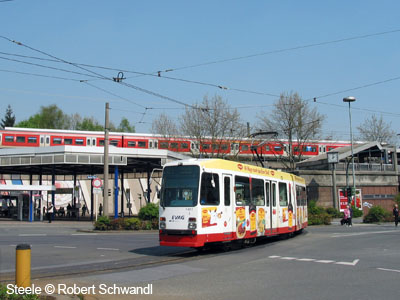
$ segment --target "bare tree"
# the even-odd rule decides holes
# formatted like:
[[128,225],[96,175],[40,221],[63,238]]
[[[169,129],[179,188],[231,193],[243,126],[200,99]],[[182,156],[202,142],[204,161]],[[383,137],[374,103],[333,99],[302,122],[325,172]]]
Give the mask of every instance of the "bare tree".
[[210,99],[206,96],[203,99],[202,103],[186,109],[185,113],[180,117],[181,130],[184,134],[196,140],[197,142],[196,148],[191,150],[193,155],[199,155],[209,157],[220,157],[225,156],[228,151],[237,156],[240,147],[228,149],[238,141],[244,136],[246,131],[240,119],[240,115],[237,109],[232,109],[227,102],[223,100],[221,96],[215,96]]
[[173,120],[166,114],[165,113],[161,113],[158,117],[158,118],[154,119],[152,123],[152,130],[151,128],[152,133],[161,135],[165,138],[167,139],[178,135],[178,130],[177,126]]
[[391,128],[391,123],[386,123],[383,119],[382,114],[379,119],[376,115],[372,115],[371,118],[365,119],[363,123],[357,127],[360,133],[359,139],[369,141],[374,141],[392,143],[395,135],[395,132]]
[[[268,114],[262,114],[258,116],[260,122],[258,127],[262,130],[275,131],[279,133],[279,137],[282,138],[287,139],[288,145],[285,150],[287,155],[287,159],[283,159],[283,155],[280,155],[281,160],[289,170],[295,170],[296,162],[301,160],[304,152],[306,143],[309,143],[310,139],[317,138],[320,133],[324,116],[318,113],[317,109],[310,107],[309,102],[303,101],[297,93],[291,93],[289,94],[281,94],[280,97],[274,105],[273,110]],[[282,142],[282,147],[285,147]]]

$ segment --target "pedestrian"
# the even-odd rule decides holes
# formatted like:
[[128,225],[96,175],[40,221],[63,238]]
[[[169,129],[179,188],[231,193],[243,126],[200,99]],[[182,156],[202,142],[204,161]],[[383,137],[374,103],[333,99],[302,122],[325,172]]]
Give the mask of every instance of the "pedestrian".
[[71,217],[71,213],[72,207],[70,203],[68,203],[67,208],[67,217],[70,218]]
[[85,216],[87,209],[86,204],[84,204],[82,208],[82,216]]
[[352,227],[352,220],[353,214],[353,210],[351,206],[352,205],[348,205],[348,212],[349,210],[348,219],[348,226],[351,227]]
[[348,204],[344,210],[344,225],[345,223],[348,227],[350,223],[349,224],[350,220],[349,221],[350,217],[350,213],[349,206]]
[[100,202],[99,209],[99,216],[102,216],[102,212],[103,208],[102,204]]
[[395,204],[394,209],[393,207],[393,212],[395,224],[395,227],[399,226],[398,225],[398,221],[399,213],[398,204]]
[[52,217],[54,210],[53,205],[52,207],[51,203],[47,210],[47,213],[48,223],[51,223],[52,219]]

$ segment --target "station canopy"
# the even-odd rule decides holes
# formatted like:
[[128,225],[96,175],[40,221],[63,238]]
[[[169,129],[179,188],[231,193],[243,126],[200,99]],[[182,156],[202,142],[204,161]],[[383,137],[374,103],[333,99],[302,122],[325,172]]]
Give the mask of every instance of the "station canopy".
[[[6,148],[0,149],[0,174],[14,174],[71,175],[79,175],[102,174],[104,169],[104,147],[58,146],[52,147],[42,147]],[[109,146],[109,174],[113,173],[116,166],[118,166],[118,172],[131,173],[150,172],[156,168],[161,168],[165,163],[176,160],[187,159],[191,157],[166,150],[152,149],[124,148],[118,148],[113,146]]]

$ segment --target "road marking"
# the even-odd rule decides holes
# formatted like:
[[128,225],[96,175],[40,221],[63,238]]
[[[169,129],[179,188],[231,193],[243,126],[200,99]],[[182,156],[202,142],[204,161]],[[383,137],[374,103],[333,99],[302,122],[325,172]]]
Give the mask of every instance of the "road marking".
[[335,264],[346,265],[355,266],[359,261],[359,259],[356,259],[352,262],[335,262]]
[[390,233],[397,232],[393,230],[387,230],[385,231],[378,231],[368,232],[350,233],[346,233],[342,234],[340,233],[336,233],[331,236],[332,238],[343,237],[350,237],[364,235],[373,234]]
[[24,237],[29,236],[47,236],[47,234],[19,234],[18,236]]
[[378,268],[376,269],[383,271],[395,272],[400,273],[400,270],[392,269]]
[[101,250],[112,251],[119,251],[119,249],[113,248],[97,248],[97,250]]
[[332,263],[336,262],[335,261],[329,260],[315,260],[315,262],[327,264]]
[[86,236],[97,235],[97,233],[77,233],[73,234],[70,235],[74,236]]
[[314,262],[328,264],[334,264],[350,266],[355,266],[359,261],[359,259],[356,259],[352,262],[337,262],[333,260],[320,260],[309,258],[303,258],[289,257],[285,257],[273,255],[268,257],[275,259],[273,258],[284,260],[292,260],[304,262]]
[[78,247],[70,246],[54,246],[54,248],[70,249],[74,249]]

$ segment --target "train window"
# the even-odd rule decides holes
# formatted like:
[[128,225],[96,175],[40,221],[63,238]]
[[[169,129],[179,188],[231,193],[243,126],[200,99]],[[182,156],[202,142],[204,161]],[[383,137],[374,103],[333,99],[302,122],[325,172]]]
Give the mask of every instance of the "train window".
[[282,149],[282,147],[280,146],[274,146],[274,151],[281,151]]
[[212,149],[215,150],[219,150],[220,148],[218,144],[212,144]]
[[26,140],[24,136],[17,136],[16,138],[16,142],[19,143],[25,143]]
[[258,206],[264,206],[265,204],[264,184],[263,180],[259,179],[252,179],[252,190],[251,188],[253,203]]
[[189,148],[189,144],[185,142],[182,142],[181,145],[181,149],[188,149]]
[[293,148],[294,150],[294,152],[299,152],[299,147],[297,146]]
[[208,144],[202,144],[202,149],[205,150],[209,150],[210,149],[210,145]]
[[4,138],[5,142],[14,142],[14,136],[5,136]]
[[145,148],[146,146],[146,142],[144,141],[139,141],[138,143],[138,147]]
[[158,148],[158,143],[159,142],[155,141],[154,146],[156,148]]
[[176,142],[171,142],[170,145],[171,148],[174,149],[178,149],[178,143]]
[[280,182],[279,185],[279,202],[280,206],[286,206],[288,205],[287,192],[287,184],[282,182]]
[[53,144],[61,145],[62,143],[62,139],[60,138],[53,138]]
[[268,182],[265,183],[266,195],[266,205],[269,206],[270,206],[270,183]]
[[104,140],[98,140],[98,146],[104,146]]
[[225,150],[224,151],[228,150],[228,144],[222,144],[221,146],[221,150]]
[[231,187],[230,181],[230,177],[224,177],[224,205],[226,206],[230,206]]
[[109,144],[116,147],[118,146],[118,142],[120,141],[116,140],[111,140],[110,139]]
[[203,205],[219,205],[220,201],[219,196],[219,178],[218,174],[208,173],[204,172],[206,173],[203,173],[201,178],[200,197],[200,204]]
[[149,147],[152,148],[153,146],[153,142],[151,140],[149,143]]
[[248,151],[249,150],[249,146],[247,145],[242,145],[241,148],[242,151]]
[[28,143],[32,143],[36,144],[37,142],[37,137],[28,137]]
[[75,144],[78,145],[84,145],[84,140],[82,139],[75,139]]
[[251,201],[250,194],[250,185],[249,178],[247,177],[239,176],[235,176],[235,189],[234,187],[235,192],[236,204],[241,206],[246,205],[250,205]]
[[50,142],[50,138],[48,137],[46,137],[46,144],[49,144]]
[[160,142],[160,149],[168,149],[168,142]]
[[265,148],[266,151],[270,151],[270,146],[266,145]]
[[64,140],[64,144],[67,145],[72,145],[72,141],[73,143],[72,138],[67,138],[65,139]]
[[42,136],[40,139],[40,143],[43,144],[44,142],[44,138]]
[[136,141],[128,141],[127,146],[130,147],[136,147]]
[[[87,145],[89,145],[90,147],[91,141],[90,143],[90,139],[87,140]],[[66,144],[65,141],[64,143]]]

